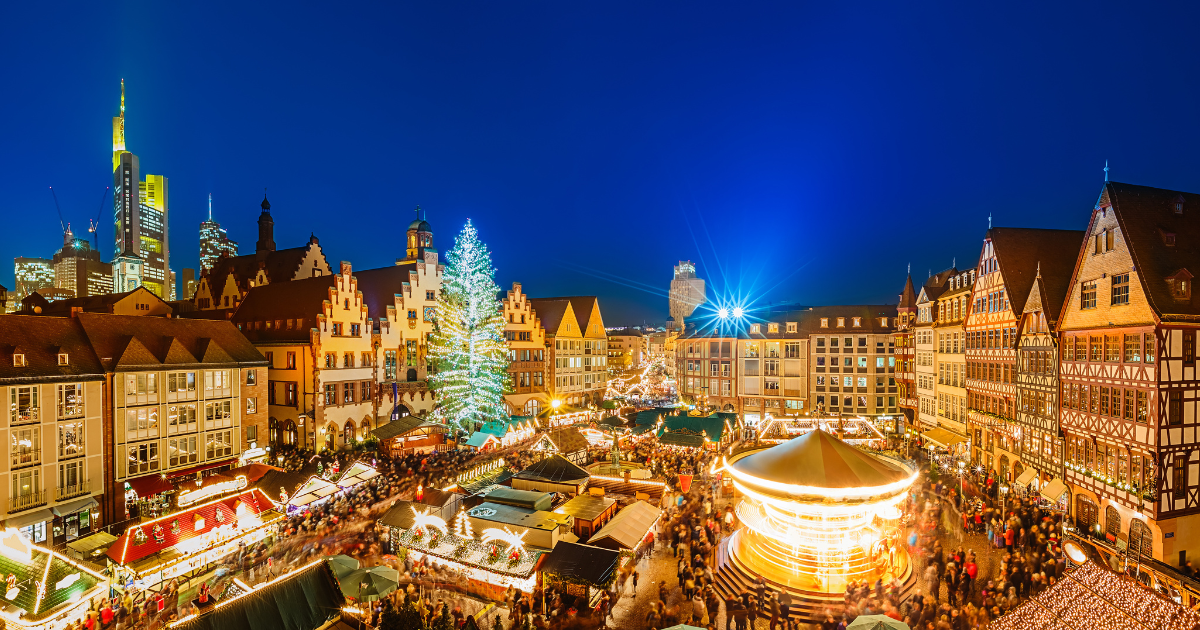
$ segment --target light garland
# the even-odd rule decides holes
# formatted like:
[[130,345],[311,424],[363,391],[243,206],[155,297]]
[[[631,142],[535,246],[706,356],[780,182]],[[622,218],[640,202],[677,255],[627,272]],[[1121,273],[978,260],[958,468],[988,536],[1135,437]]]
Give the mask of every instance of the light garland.
[[1127,578],[1089,562],[1065,574],[1063,580],[995,621],[988,627],[992,630],[1055,630],[1059,628],[1086,628],[1090,630],[1192,630],[1200,624],[1200,614],[1168,599]]
[[506,417],[504,393],[508,379],[507,344],[504,339],[504,318],[489,252],[469,220],[448,253],[442,288],[437,297],[437,317],[427,350],[437,369],[428,380],[439,404],[433,413],[444,421],[468,429],[476,423]]

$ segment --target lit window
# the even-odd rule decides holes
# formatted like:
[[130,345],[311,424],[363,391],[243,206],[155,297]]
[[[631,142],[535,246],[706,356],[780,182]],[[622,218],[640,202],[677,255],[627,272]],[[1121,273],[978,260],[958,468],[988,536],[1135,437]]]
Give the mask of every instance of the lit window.
[[845,318],[841,317],[837,318],[837,326],[840,327],[845,327]]
[[829,326],[829,319],[827,318],[821,318],[820,321],[820,327],[824,328],[828,328]]
[[69,358],[67,353],[58,353],[58,365],[62,366],[66,366],[69,362]]

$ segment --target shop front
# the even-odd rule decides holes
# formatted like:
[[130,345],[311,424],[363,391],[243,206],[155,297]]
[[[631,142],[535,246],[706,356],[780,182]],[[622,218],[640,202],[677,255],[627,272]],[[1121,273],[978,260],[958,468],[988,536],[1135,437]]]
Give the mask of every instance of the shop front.
[[126,519],[155,518],[173,512],[178,495],[206,484],[209,477],[225,473],[239,464],[239,459],[235,457],[182,470],[148,475],[126,480],[125,487]]
[[87,536],[99,529],[99,504],[95,498],[88,496],[69,503],[49,508],[54,517],[52,523],[52,541],[54,548]]

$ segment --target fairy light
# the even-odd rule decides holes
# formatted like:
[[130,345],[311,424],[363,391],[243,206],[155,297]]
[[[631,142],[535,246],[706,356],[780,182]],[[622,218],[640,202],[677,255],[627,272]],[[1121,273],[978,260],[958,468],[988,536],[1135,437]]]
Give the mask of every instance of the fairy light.
[[993,630],[1053,630],[1059,628],[1087,628],[1091,630],[1192,630],[1200,625],[1200,614],[1115,573],[1088,562],[1064,575],[1064,579],[992,623],[989,628]]

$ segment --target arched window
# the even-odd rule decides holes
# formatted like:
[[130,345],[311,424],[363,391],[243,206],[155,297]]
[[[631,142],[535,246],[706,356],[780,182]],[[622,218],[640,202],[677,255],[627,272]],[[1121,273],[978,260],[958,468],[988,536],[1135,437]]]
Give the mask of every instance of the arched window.
[[1149,557],[1153,557],[1153,535],[1151,530],[1142,520],[1136,519],[1132,519],[1130,525],[1128,548],[1131,554],[1139,554]]
[[356,439],[356,428],[354,422],[351,420],[347,420],[343,428],[343,444],[348,447],[353,445]]
[[278,443],[279,438],[278,431],[278,421],[273,417],[269,417],[268,423],[269,443],[273,445]]
[[284,444],[293,445],[297,444],[297,432],[295,423],[291,420],[288,420],[282,424],[282,436]]
[[1115,537],[1121,532],[1120,521],[1120,515],[1112,505],[1106,507],[1105,514],[1106,532],[1113,535]]
[[525,404],[524,415],[534,417],[538,415],[540,411],[540,401],[535,398],[530,400]]
[[1098,521],[1098,506],[1091,500],[1085,496],[1079,495],[1076,501],[1076,524],[1078,529],[1086,531],[1090,530]]

